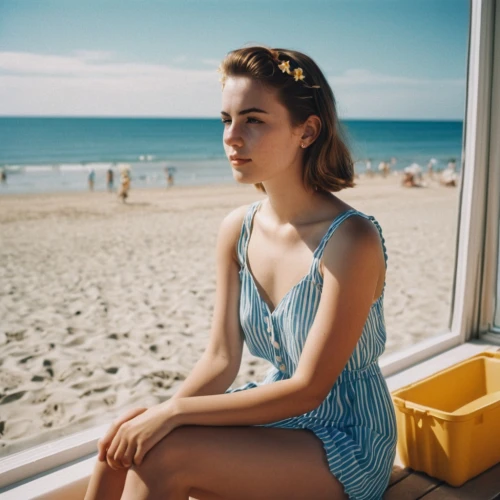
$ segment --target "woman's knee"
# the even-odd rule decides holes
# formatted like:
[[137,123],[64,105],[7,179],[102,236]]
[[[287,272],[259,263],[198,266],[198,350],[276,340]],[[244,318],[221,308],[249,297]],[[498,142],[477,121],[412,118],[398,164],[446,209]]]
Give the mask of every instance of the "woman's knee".
[[154,446],[146,455],[140,466],[133,466],[132,468],[143,481],[148,482],[152,481],[157,482],[159,477],[166,483],[177,484],[181,484],[186,475],[186,468],[189,463],[189,427],[180,427],[173,431]]

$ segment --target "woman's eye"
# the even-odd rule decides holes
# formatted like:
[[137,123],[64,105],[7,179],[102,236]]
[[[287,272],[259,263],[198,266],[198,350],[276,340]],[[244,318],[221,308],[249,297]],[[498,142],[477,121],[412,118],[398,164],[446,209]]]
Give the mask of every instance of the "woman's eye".
[[[262,123],[261,121],[255,118],[249,117],[247,119],[247,123],[253,123],[257,124]],[[227,124],[231,122],[231,120],[229,119],[221,119],[221,121],[223,124]]]

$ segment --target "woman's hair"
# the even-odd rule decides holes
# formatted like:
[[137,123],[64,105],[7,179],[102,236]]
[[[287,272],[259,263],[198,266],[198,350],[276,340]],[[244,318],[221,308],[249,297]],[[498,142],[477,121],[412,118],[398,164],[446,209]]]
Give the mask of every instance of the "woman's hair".
[[[229,52],[222,62],[219,69],[223,76],[221,80],[224,86],[225,78],[232,76],[244,76],[258,81],[270,88],[277,89],[278,97],[290,114],[292,125],[297,126],[304,123],[310,115],[317,115],[321,121],[321,132],[312,145],[305,149],[303,179],[305,186],[319,191],[336,192],[348,187],[354,187],[354,170],[353,161],[342,134],[337,114],[334,95],[323,73],[311,58],[300,52],[278,48],[274,49],[263,46],[252,46]],[[296,80],[294,76],[277,66],[288,60],[291,72],[300,67],[305,77],[303,80]],[[260,190],[265,192],[264,186],[260,183],[254,185]]]

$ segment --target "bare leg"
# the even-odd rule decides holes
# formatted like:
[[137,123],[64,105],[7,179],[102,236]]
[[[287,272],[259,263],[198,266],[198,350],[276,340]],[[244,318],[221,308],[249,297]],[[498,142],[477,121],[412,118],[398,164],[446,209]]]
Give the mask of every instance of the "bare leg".
[[183,426],[175,430],[155,446],[146,456],[140,467],[132,467],[127,475],[122,500],[133,500],[164,498],[171,500],[188,500],[190,495],[198,500],[258,500],[262,499],[285,500],[302,500],[312,498],[316,500],[342,500],[347,498],[341,484],[330,472],[323,447],[318,438],[311,431],[257,427],[231,427]]
[[119,500],[122,494],[128,469],[116,470],[111,469],[107,463],[97,460],[94,470],[90,479],[89,485],[85,496],[85,500],[96,500],[100,499],[113,500]]

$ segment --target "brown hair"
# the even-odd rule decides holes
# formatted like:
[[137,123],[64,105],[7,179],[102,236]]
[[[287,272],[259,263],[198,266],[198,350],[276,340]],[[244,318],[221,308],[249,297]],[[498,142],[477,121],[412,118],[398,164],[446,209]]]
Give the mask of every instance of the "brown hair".
[[[322,72],[314,61],[306,55],[296,51],[278,48],[274,49],[263,46],[252,46],[229,52],[221,63],[219,70],[223,76],[222,81],[224,86],[225,78],[231,76],[245,76],[259,81],[270,88],[277,89],[280,101],[289,111],[293,127],[302,124],[312,115],[317,115],[321,121],[321,131],[315,142],[304,151],[303,181],[306,186],[323,192],[335,192],[345,188],[354,186],[354,170],[353,161],[342,132],[336,109],[335,99],[332,90]],[[289,61],[291,70],[298,67],[302,68],[306,80],[297,81],[290,75],[280,70],[277,65],[284,61]],[[264,186],[260,183],[254,185],[260,190],[265,192]]]

